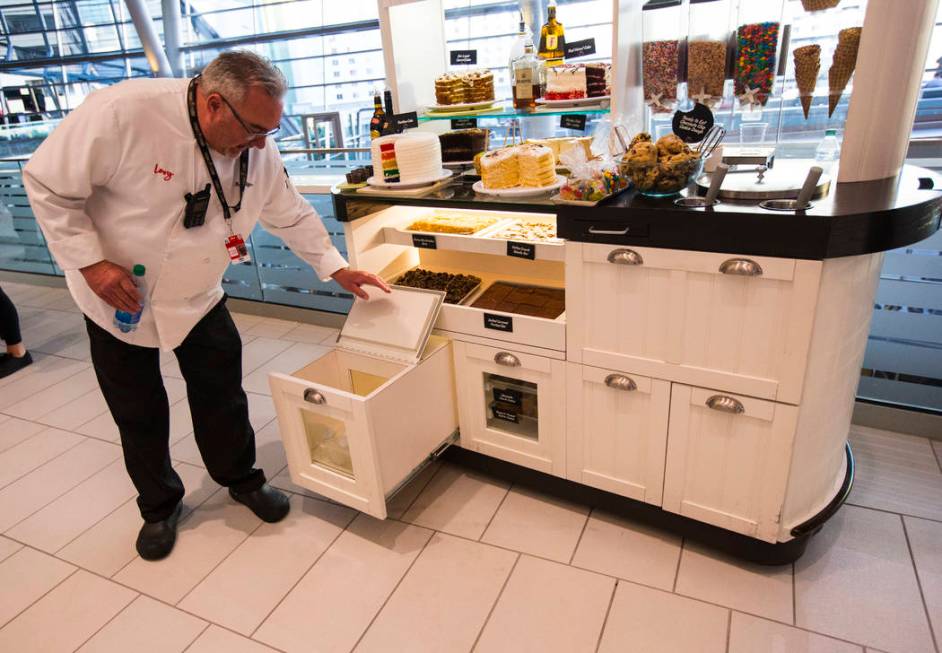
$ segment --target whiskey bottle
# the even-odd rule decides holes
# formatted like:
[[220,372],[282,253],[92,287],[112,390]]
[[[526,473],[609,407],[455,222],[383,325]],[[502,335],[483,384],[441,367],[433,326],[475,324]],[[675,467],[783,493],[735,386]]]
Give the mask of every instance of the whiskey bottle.
[[514,109],[529,110],[536,108],[536,99],[541,97],[544,84],[545,71],[543,62],[534,54],[534,46],[532,40],[527,39],[522,55],[514,59],[511,65],[511,79]]
[[541,30],[538,54],[540,59],[544,60],[547,66],[553,67],[563,63],[565,51],[565,45],[564,26],[556,19],[556,0],[550,0],[547,8],[548,18],[546,23],[542,26]]
[[373,140],[382,136],[383,130],[383,125],[385,121],[385,114],[379,93],[374,96],[374,113],[370,121],[370,138]]
[[384,92],[384,97],[385,113],[382,125],[382,134],[386,135],[400,132],[392,121],[394,116],[391,90],[387,88]]

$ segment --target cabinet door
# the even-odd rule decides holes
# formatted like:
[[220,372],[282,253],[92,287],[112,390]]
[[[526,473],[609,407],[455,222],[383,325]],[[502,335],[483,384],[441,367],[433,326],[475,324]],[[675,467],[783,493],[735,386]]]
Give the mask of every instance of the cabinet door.
[[565,476],[565,362],[498,348],[455,341],[455,350],[461,446],[517,464],[560,476]]
[[821,270],[821,262],[728,254],[589,244],[567,243],[567,326],[569,359],[592,366],[628,369],[649,376],[797,404],[800,396]]
[[671,383],[638,375],[567,363],[567,479],[659,506],[662,500]]
[[284,374],[270,374],[270,383],[292,480],[296,484],[321,494],[338,502],[382,519],[386,517],[386,503],[379,471],[375,443],[371,436],[365,402],[349,393],[336,391],[323,384],[316,385]]
[[671,394],[670,416],[663,504],[664,509],[770,542],[776,541],[789,470],[798,409],[792,406],[673,383]]

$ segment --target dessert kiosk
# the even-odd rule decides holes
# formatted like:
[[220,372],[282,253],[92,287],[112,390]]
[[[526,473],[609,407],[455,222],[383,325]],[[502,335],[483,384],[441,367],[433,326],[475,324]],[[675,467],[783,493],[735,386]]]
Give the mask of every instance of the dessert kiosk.
[[[936,2],[925,2],[913,13],[897,12],[889,0],[871,0],[864,26],[855,92],[870,103],[851,103],[844,157],[836,182],[806,206],[780,213],[742,196],[699,208],[679,207],[672,199],[646,197],[632,189],[591,207],[552,203],[548,197],[510,197],[475,193],[476,177],[461,175],[418,194],[334,192],[336,217],[344,223],[350,265],[424,291],[396,290],[405,301],[357,302],[334,352],[288,376],[272,375],[272,387],[294,482],[382,519],[391,493],[437,455],[675,531],[760,563],[782,564],[800,557],[812,535],[839,509],[853,485],[853,455],[846,441],[883,252],[922,240],[937,231],[942,210],[942,176],[902,163],[909,125],[876,120],[890,92],[914,106],[920,66]],[[880,57],[889,37],[917,43],[907,63]],[[406,313],[417,316],[408,331],[402,324]],[[691,183],[683,196],[696,197],[699,186]],[[890,137],[884,142],[868,141],[877,131]]]

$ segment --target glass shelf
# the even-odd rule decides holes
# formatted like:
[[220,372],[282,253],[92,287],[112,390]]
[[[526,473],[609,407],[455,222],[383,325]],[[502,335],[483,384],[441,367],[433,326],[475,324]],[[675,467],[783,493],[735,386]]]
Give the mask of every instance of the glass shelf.
[[611,111],[609,107],[602,108],[597,106],[579,107],[548,109],[533,111],[519,111],[505,106],[499,110],[486,112],[455,112],[454,114],[440,113],[433,115],[420,115],[417,119],[421,122],[434,120],[471,119],[505,119],[570,115],[596,115],[607,114]]

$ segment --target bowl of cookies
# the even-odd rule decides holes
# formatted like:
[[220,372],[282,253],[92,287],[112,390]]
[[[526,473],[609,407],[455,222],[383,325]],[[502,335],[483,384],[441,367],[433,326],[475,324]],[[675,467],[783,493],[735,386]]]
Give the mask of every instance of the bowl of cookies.
[[625,175],[632,180],[640,194],[650,197],[667,197],[677,194],[699,175],[702,169],[702,162],[700,154],[674,134],[665,135],[654,142],[647,132],[638,133],[632,140],[628,150],[620,162],[620,167]]

